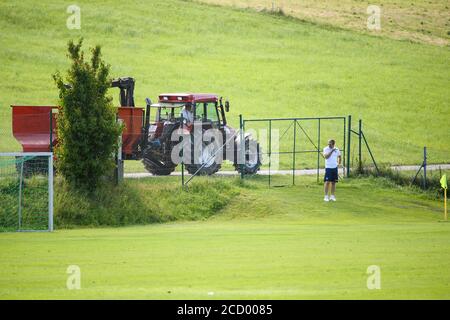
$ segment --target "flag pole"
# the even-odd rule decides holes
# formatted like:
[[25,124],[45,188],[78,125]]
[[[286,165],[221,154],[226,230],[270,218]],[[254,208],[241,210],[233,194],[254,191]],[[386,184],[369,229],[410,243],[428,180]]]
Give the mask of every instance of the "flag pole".
[[441,186],[444,190],[444,219],[446,222],[448,218],[447,207],[447,188],[448,190],[447,182],[447,178],[445,173],[441,178],[440,180]]
[[447,188],[445,188],[444,191],[444,217],[447,222],[448,215],[447,214]]

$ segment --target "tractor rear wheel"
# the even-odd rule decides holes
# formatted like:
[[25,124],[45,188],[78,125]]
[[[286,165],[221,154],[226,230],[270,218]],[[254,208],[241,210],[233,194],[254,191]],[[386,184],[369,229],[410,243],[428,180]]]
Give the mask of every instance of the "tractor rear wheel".
[[[260,168],[262,161],[262,154],[259,143],[252,139],[246,138],[245,141],[245,164],[238,164],[236,161],[234,164],[235,170],[246,175],[256,174]],[[256,146],[256,154],[251,154],[250,142]]]
[[204,175],[211,175],[215,173],[220,170],[221,164],[216,162],[216,152],[220,152],[215,147],[213,144],[208,144],[210,145],[203,144],[201,153],[196,161],[194,161],[194,164],[186,164],[185,166],[189,174]]

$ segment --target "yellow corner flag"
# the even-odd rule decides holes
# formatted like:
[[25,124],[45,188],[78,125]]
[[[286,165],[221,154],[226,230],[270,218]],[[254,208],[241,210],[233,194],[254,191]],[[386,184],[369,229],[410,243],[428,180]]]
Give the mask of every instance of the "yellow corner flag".
[[447,189],[447,181],[446,174],[445,174],[441,177],[440,182],[443,189]]

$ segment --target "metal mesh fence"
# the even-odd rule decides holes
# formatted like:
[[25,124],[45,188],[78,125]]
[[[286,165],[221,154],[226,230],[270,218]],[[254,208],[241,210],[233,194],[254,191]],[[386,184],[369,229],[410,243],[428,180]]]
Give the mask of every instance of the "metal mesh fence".
[[51,168],[51,153],[40,154],[22,153],[0,153],[0,231],[28,231],[51,230],[53,227],[52,215],[53,183],[53,168]]
[[[251,133],[260,144],[262,157],[262,163],[259,175],[265,176],[268,184],[272,186],[277,186],[295,184],[298,175],[315,175],[317,180],[320,181],[325,167],[325,161],[322,155],[324,146],[327,146],[328,140],[333,139],[336,141],[336,147],[340,148],[342,163],[339,171],[342,178],[344,175],[344,167],[346,156],[346,117],[325,117],[321,118],[294,118],[272,119],[252,119],[244,120],[244,129],[246,133]],[[290,176],[289,180],[286,176]]]

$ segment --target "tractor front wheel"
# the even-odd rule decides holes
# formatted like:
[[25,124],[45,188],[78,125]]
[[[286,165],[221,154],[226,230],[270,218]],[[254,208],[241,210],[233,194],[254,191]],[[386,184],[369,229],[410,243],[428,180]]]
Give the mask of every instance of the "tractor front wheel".
[[155,175],[162,176],[166,176],[171,174],[175,169],[175,167],[156,166],[157,165],[145,163],[145,159],[143,162],[146,170],[152,174]]
[[166,176],[171,174],[175,169],[176,165],[169,160],[167,161],[159,161],[162,156],[157,153],[155,153],[152,147],[148,147],[144,152],[143,159],[142,161],[147,171],[154,175],[162,176]]

